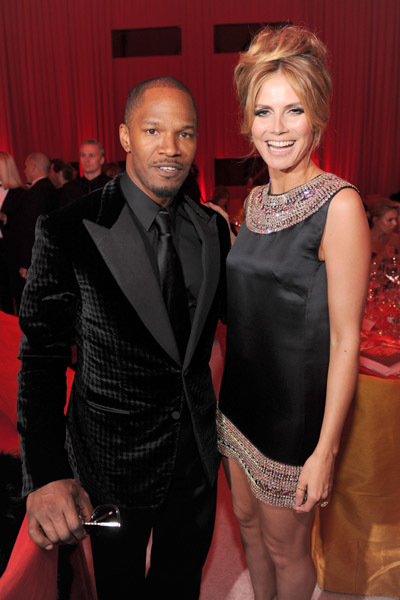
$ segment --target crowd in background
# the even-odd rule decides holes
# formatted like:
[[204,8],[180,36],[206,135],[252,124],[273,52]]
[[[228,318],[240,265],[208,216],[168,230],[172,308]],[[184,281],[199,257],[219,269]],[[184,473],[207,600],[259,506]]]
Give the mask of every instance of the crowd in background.
[[42,152],[35,152],[28,155],[25,160],[24,170],[26,185],[23,184],[13,157],[8,152],[0,152],[0,309],[11,314],[17,314],[30,263],[35,234],[35,225],[39,215],[51,212],[103,186],[123,169],[116,163],[105,163],[104,148],[97,140],[89,139],[82,142],[80,149],[80,164],[82,172],[81,177],[73,165],[59,158],[51,159]]
[[[105,153],[102,144],[94,139],[83,140],[80,149],[80,168],[83,175],[79,175],[77,164],[71,164],[60,158],[51,159],[42,152],[33,152],[26,157],[24,170],[26,185],[23,184],[14,159],[9,153],[0,150],[0,309],[7,313],[18,315],[21,297],[30,263],[35,234],[35,226],[38,216],[62,207],[104,185],[123,170],[117,162],[105,162]],[[370,222],[373,257],[390,253],[400,254],[399,215],[400,211],[399,194],[393,194],[391,198],[375,197],[366,207]],[[182,190],[200,203],[202,199],[197,180],[199,171],[194,163]],[[211,202],[218,205],[229,214],[229,206],[230,193],[227,187],[220,185],[215,187]],[[233,232],[236,236],[244,214],[229,215]]]

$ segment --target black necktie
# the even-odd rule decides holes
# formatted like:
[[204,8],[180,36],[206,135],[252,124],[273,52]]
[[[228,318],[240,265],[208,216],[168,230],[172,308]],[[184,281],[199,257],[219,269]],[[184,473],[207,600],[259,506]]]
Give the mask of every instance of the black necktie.
[[161,289],[182,359],[184,356],[190,332],[190,321],[187,296],[181,264],[178,254],[173,243],[170,215],[166,209],[161,209],[158,214],[155,220],[159,234],[157,258],[159,268]]

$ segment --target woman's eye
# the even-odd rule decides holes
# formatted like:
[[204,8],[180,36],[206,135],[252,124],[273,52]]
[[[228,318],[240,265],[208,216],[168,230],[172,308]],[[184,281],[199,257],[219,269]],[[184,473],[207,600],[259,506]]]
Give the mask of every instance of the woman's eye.
[[267,116],[265,115],[269,114],[269,111],[265,109],[260,109],[255,111],[255,116],[260,117]]
[[304,114],[304,109],[299,107],[300,108],[295,108],[291,109],[291,111],[289,112],[296,114]]

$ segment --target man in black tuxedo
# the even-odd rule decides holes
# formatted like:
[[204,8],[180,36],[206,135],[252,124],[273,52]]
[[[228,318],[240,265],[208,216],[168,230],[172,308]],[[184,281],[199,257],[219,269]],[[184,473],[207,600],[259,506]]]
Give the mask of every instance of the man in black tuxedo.
[[[39,220],[32,264],[21,307],[20,324],[24,334],[20,352],[21,363],[18,416],[30,537],[43,548],[85,538],[80,516],[87,521],[95,504],[114,503],[121,508],[122,526],[118,533],[91,536],[99,599],[130,598],[140,599],[170,597],[187,600],[198,598],[202,569],[211,541],[215,514],[216,484],[219,461],[216,447],[215,400],[209,362],[217,321],[224,308],[225,284],[225,258],[230,246],[229,230],[223,217],[178,192],[188,173],[196,151],[197,111],[193,96],[181,82],[166,76],[138,84],[129,94],[119,140],[127,153],[127,170],[101,189]],[[65,373],[72,343],[78,345],[76,371],[65,424],[63,413],[65,402]],[[151,567],[145,579],[145,550],[152,530]],[[182,289],[178,314],[174,310],[180,277]],[[173,273],[164,267],[173,254]],[[165,223],[172,223],[172,231],[164,230]]]
[[14,250],[15,255],[12,260],[18,264],[18,275],[15,282],[14,291],[17,307],[19,306],[31,259],[32,249],[35,237],[35,225],[38,218],[41,214],[51,212],[55,207],[55,188],[48,177],[50,162],[48,156],[41,152],[33,152],[26,157],[24,172],[29,189],[25,195],[13,222],[14,238],[16,242]]

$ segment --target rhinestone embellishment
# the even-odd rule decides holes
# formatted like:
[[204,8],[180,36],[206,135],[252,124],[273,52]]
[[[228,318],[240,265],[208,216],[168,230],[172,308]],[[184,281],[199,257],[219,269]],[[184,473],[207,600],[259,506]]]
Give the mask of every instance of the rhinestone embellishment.
[[286,229],[301,222],[316,212],[341,189],[351,187],[357,191],[355,187],[335,175],[328,173],[322,173],[310,181],[282,194],[270,194],[270,184],[254,188],[248,199],[246,215],[246,224],[248,229],[255,233],[267,234]]
[[218,449],[221,454],[235,461],[243,470],[246,476],[253,494],[258,499],[273,506],[286,507],[292,507],[295,503],[296,486],[297,486],[302,467],[283,464],[263,455],[233,424],[221,411],[217,408],[217,419]]

